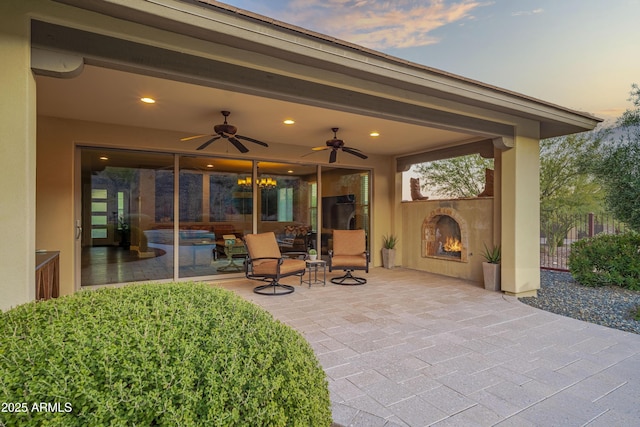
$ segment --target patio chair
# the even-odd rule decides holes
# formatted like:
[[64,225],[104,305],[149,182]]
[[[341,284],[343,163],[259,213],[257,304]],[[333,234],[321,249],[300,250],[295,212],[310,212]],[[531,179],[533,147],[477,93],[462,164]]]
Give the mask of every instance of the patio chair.
[[352,273],[355,270],[364,270],[368,274],[369,258],[369,253],[366,248],[366,235],[364,230],[333,230],[333,249],[329,251],[329,270],[331,273],[334,269],[346,271],[345,275],[331,279],[331,283],[342,285],[361,285],[367,282],[365,278],[353,276]]
[[282,295],[292,293],[295,287],[279,283],[280,279],[286,277],[296,275],[300,277],[300,283],[302,283],[302,278],[305,273],[306,263],[304,260],[287,258],[282,256],[274,232],[267,232],[258,234],[249,234],[244,237],[247,250],[247,255],[245,263],[245,274],[248,279],[266,281],[270,283],[258,286],[252,290],[256,293],[266,295]]

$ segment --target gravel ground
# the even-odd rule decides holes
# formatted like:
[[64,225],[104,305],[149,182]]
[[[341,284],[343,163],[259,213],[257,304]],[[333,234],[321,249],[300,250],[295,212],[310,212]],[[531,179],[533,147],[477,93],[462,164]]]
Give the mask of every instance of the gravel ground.
[[519,298],[521,302],[534,307],[565,316],[629,332],[640,334],[640,321],[634,320],[633,315],[635,309],[640,306],[640,292],[627,290],[617,287],[604,287],[594,288],[582,286],[575,282],[570,273],[541,270],[541,288],[538,292],[538,298],[529,297]]

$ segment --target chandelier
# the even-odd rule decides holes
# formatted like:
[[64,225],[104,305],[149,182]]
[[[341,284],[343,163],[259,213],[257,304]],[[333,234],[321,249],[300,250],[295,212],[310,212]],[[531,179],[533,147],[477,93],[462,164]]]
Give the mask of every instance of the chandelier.
[[[258,188],[265,189],[269,189],[277,187],[277,181],[270,177],[266,177],[268,178],[263,177],[258,179],[256,183]],[[238,178],[237,183],[239,186],[248,187],[252,186],[252,177],[246,177],[244,178]]]

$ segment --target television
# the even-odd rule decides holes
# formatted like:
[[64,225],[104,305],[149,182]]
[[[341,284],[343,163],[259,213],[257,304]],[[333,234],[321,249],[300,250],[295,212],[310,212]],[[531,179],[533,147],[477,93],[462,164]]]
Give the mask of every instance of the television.
[[355,223],[356,199],[354,194],[343,195],[322,197],[322,229],[336,229],[347,230],[355,228]]

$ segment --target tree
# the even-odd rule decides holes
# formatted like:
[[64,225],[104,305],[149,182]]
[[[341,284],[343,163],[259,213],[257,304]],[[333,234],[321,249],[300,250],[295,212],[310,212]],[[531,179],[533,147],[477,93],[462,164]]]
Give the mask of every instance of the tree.
[[485,168],[493,169],[493,159],[486,159],[476,154],[419,164],[414,166],[414,171],[420,173],[421,187],[430,193],[441,197],[458,198],[475,197],[483,191],[485,179]]
[[617,119],[616,124],[617,126],[624,127],[635,126],[640,125],[640,86],[635,83],[631,85],[632,89],[630,92],[630,98],[627,99],[631,101],[635,108],[633,109],[628,109]]
[[619,220],[624,222],[634,230],[640,232],[640,133],[636,132],[635,137],[627,137],[618,144],[607,147],[603,152],[601,161],[594,164],[593,171],[602,183],[606,190],[605,201],[608,207]]
[[620,136],[620,140],[603,147],[600,151],[600,159],[589,164],[591,170],[606,190],[605,202],[607,206],[618,219],[624,222],[632,229],[640,232],[640,87],[636,84],[632,84],[629,101],[633,104],[634,108],[625,111],[615,124],[628,131]]
[[576,215],[583,214],[600,209],[604,195],[601,187],[589,172],[586,166],[591,163],[608,131],[595,131],[542,140],[540,146],[540,202],[541,230],[546,238],[549,255],[554,256],[558,246],[563,244],[564,239],[571,228],[575,226]]

